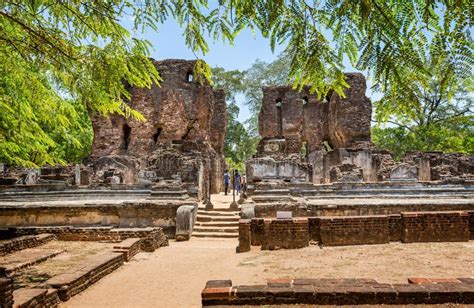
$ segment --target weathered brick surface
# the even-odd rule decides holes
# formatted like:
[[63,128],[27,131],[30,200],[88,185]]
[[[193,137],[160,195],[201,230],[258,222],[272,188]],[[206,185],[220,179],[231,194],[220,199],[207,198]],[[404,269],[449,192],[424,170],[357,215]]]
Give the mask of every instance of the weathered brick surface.
[[144,240],[140,238],[129,238],[121,242],[116,245],[114,245],[113,250],[115,252],[122,253],[126,262],[130,261],[132,257],[139,253],[143,244],[142,244]]
[[123,228],[101,227],[85,227],[85,228],[66,226],[61,226],[59,227],[26,227],[16,228],[14,232],[18,235],[35,234],[46,232],[53,234],[57,237],[58,240],[69,241],[105,241],[118,242],[130,238],[142,238],[143,240],[141,244],[144,251],[152,251],[161,246],[168,246],[168,240],[162,229],[158,227],[136,228]]
[[389,223],[389,238],[391,242],[393,241],[397,241],[397,242],[401,240],[401,215],[397,214],[392,214],[394,215],[388,215]]
[[406,243],[417,242],[449,242],[468,241],[470,237],[469,226],[469,216],[467,212],[453,211],[448,211],[444,212],[401,212],[402,222],[401,240]]
[[251,245],[254,246],[258,246],[262,245],[264,238],[265,234],[264,219],[258,218],[253,218],[251,221]]
[[112,272],[123,264],[124,260],[122,253],[117,253],[111,252],[91,257],[83,261],[83,263],[75,269],[70,269],[67,273],[56,276],[46,281],[45,284],[57,289],[59,298],[63,301],[67,301],[72,296],[81,292],[100,279]]
[[13,306],[13,280],[5,276],[5,273],[3,269],[0,269],[1,273],[0,274],[0,307],[3,307],[8,308]]
[[389,243],[389,221],[387,216],[354,216],[352,217],[320,217],[319,219],[321,243],[328,246],[345,245],[376,244]]
[[332,246],[349,245],[382,244],[392,241],[412,242],[419,241],[431,242],[446,241],[469,241],[469,217],[467,212],[430,212],[402,213],[402,215],[340,216],[315,217],[287,219],[254,218],[250,220],[241,220],[239,227],[239,246],[242,252],[250,250],[250,245],[261,246],[263,250],[270,250],[282,248],[299,248],[308,246],[310,240],[318,242],[322,245]]
[[14,307],[25,308],[36,308],[57,307],[59,303],[58,291],[54,289],[21,288],[13,292],[14,302]]
[[239,242],[238,251],[241,252],[246,252],[250,250],[251,246],[251,221],[247,219],[241,219],[239,222]]
[[269,220],[267,219],[264,221],[265,233],[262,244],[262,250],[271,250],[283,248],[288,249],[302,248],[309,245],[308,220],[304,218],[297,218],[293,219],[277,219]]
[[432,279],[426,284],[383,284],[371,279],[274,279],[267,281],[267,285],[246,285],[232,286],[231,280],[223,284],[210,281],[203,290],[201,294],[203,306],[226,305],[273,305],[290,304],[327,305],[401,305],[424,304],[474,304],[474,283],[465,282],[460,278],[454,280],[450,279],[440,280]]
[[40,246],[56,238],[53,234],[41,234],[37,235],[31,235],[23,236],[3,241],[0,241],[0,257],[11,253],[29,248]]
[[321,242],[320,229],[320,222],[319,218],[315,217],[309,217],[308,219],[308,223],[309,239],[314,241]]
[[[185,175],[192,166],[205,169],[200,171],[204,176],[194,182],[202,191],[203,199],[210,193],[217,193],[223,190],[223,179],[222,175],[225,164],[223,153],[224,138],[227,120],[226,113],[225,93],[221,90],[214,90],[207,81],[199,82],[193,74],[197,61],[177,60],[166,60],[162,61],[152,61],[163,79],[159,86],[154,84],[149,88],[130,87],[131,100],[127,103],[146,117],[147,121],[140,121],[125,118],[115,114],[105,118],[98,115],[92,115],[94,138],[91,157],[98,176],[111,167],[119,171],[120,183],[139,183],[139,172],[145,170],[155,174],[152,178],[154,182],[157,177],[170,179],[180,173],[183,182],[189,182]],[[121,164],[113,163],[116,159],[124,160]],[[195,164],[187,162],[194,160]]]
[[474,211],[468,211],[469,219],[469,223],[470,239],[473,240],[474,238]]

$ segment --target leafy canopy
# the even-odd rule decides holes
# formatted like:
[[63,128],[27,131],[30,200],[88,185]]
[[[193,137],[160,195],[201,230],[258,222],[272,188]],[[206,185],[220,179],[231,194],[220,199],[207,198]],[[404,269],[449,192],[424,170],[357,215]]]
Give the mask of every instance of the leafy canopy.
[[[220,0],[210,6],[207,0],[112,0],[108,1],[4,0],[0,4],[0,68],[2,75],[2,86],[0,94],[0,161],[28,166],[62,162],[69,158],[59,155],[60,141],[52,137],[55,131],[61,131],[69,147],[86,148],[76,133],[82,122],[81,112],[71,106],[82,106],[83,110],[105,115],[112,112],[145,120],[139,113],[129,108],[125,102],[129,97],[127,86],[147,87],[161,80],[149,57],[151,43],[131,37],[128,31],[120,25],[120,20],[132,16],[135,30],[157,29],[164,20],[174,17],[183,28],[186,42],[191,49],[205,54],[209,49],[206,39],[222,40],[232,43],[242,28],[249,28],[270,39],[271,46],[284,45],[291,56],[289,76],[297,87],[307,84],[322,98],[331,88],[341,93],[345,86],[342,61],[347,57],[359,70],[367,70],[376,84],[382,88],[394,83],[403,83],[408,69],[416,74],[425,72],[422,47],[434,46],[437,51],[449,55],[446,59],[457,75],[472,76],[472,40],[469,29],[472,25],[473,3],[467,0],[366,0],[362,1],[344,0],[309,1],[299,0]],[[196,69],[209,78],[210,69],[200,64]]]

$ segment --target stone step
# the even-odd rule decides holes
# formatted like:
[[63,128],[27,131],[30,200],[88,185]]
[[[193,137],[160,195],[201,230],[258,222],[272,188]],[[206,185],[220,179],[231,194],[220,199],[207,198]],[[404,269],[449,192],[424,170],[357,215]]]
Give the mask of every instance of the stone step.
[[197,217],[197,221],[200,222],[212,222],[210,221],[217,222],[238,222],[240,218],[239,216],[231,217],[223,217],[215,216],[217,217],[209,216],[202,216],[198,215]]
[[204,207],[199,207],[198,209],[199,211],[210,212],[232,212],[237,213],[240,211],[234,209],[228,208],[219,208],[207,209]]
[[151,195],[183,195],[188,193],[187,190],[152,190],[151,193]]
[[233,233],[215,232],[198,232],[194,233],[194,231],[192,235],[193,237],[204,238],[238,238],[238,233]]
[[223,211],[208,211],[198,210],[198,215],[207,216],[221,216],[234,217],[239,215],[239,212],[237,211],[231,211],[233,212],[227,211],[229,212]]
[[216,221],[211,221],[207,222],[197,222],[196,221],[195,226],[202,226],[207,227],[205,226],[212,227],[238,227],[239,223],[238,221],[232,221],[228,222],[224,221],[222,222]]
[[195,226],[193,230],[193,232],[195,232],[202,233],[202,232],[206,233],[211,232],[238,233],[238,228],[232,227],[215,227],[199,226]]

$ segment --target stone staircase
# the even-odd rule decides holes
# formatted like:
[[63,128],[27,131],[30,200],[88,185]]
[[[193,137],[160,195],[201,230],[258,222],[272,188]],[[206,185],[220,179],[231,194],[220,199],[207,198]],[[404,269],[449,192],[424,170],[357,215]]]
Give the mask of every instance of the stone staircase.
[[239,211],[229,210],[231,209],[220,209],[206,210],[203,208],[199,208],[198,210],[196,222],[194,226],[192,235],[193,237],[208,238],[238,238],[238,233]]

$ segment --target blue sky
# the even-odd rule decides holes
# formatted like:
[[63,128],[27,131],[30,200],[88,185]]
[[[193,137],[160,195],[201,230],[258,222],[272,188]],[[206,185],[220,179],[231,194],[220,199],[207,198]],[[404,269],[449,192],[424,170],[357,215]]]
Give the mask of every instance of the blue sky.
[[[215,42],[209,37],[208,42],[210,51],[204,55],[198,53],[196,55],[185,45],[185,39],[182,35],[183,31],[175,20],[171,19],[160,25],[158,31],[148,30],[144,33],[131,33],[135,37],[145,38],[153,44],[152,57],[158,60],[174,58],[175,59],[196,59],[196,57],[203,59],[212,67],[218,66],[230,70],[235,69],[244,70],[249,68],[258,59],[268,62],[272,62],[284,50],[283,46],[277,46],[274,53],[271,51],[269,40],[261,36],[260,33],[254,33],[246,29],[242,31],[236,39],[233,45],[229,45],[229,43],[220,41]],[[243,121],[249,118],[250,114],[248,108],[244,105],[242,96],[237,96],[236,98],[240,108],[239,120]],[[131,29],[131,22],[125,19],[122,23],[127,29]],[[346,60],[346,71],[356,71]]]

